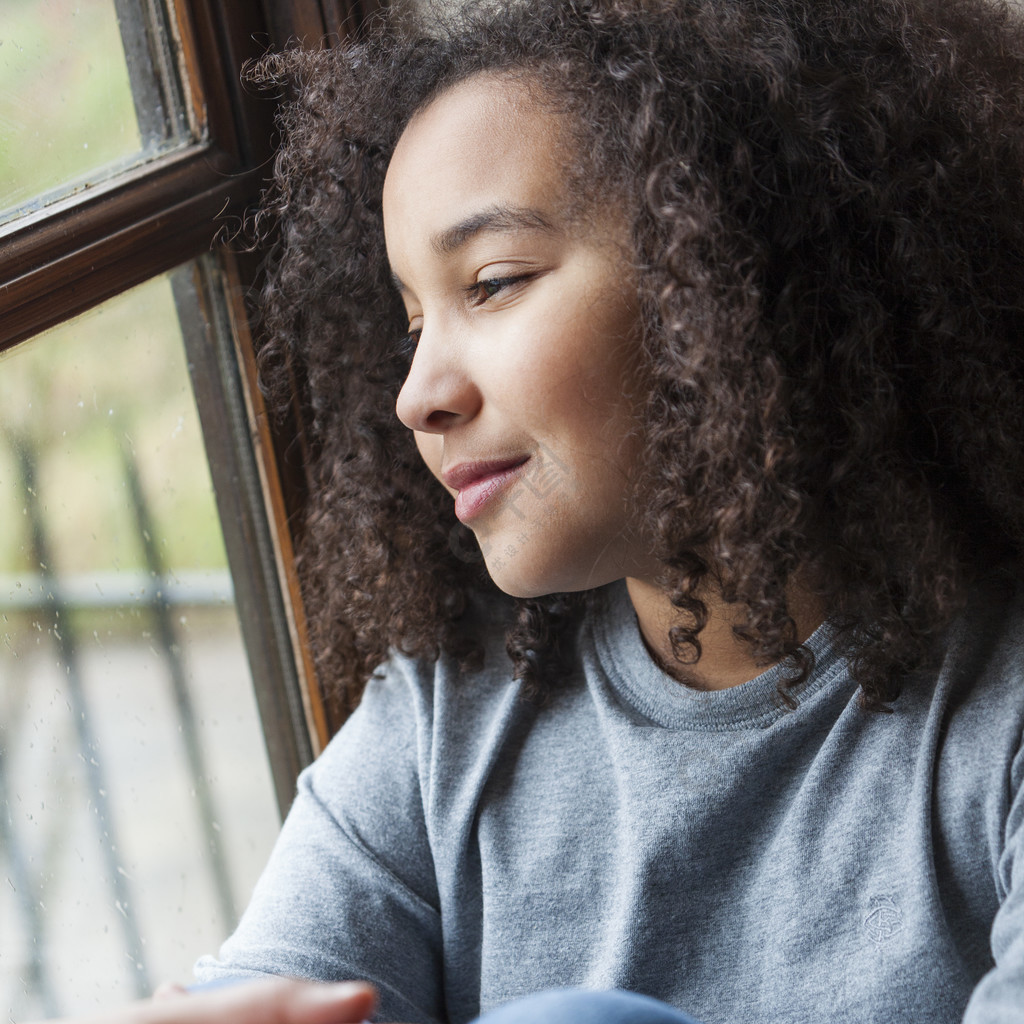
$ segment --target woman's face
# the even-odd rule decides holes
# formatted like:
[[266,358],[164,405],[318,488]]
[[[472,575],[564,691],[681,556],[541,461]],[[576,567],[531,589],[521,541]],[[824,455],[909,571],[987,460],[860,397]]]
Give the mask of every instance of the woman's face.
[[492,578],[503,591],[521,597],[590,588],[627,575],[646,575],[650,560],[630,528],[628,508],[639,446],[637,429],[639,326],[635,276],[628,258],[628,226],[620,209],[592,206],[569,194],[571,176],[559,119],[536,101],[522,85],[482,74],[446,91],[415,116],[399,140],[388,170],[382,199],[389,260],[408,313],[413,362],[397,402],[398,417],[411,429],[426,464],[454,498],[456,516],[475,532]]

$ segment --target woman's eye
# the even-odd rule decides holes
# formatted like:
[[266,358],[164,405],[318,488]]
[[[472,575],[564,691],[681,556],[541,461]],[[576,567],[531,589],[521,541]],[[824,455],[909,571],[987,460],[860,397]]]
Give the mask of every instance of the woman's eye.
[[529,275],[518,275],[516,276],[486,279],[475,282],[468,290],[478,304],[484,302],[510,287],[525,281]]
[[414,355],[422,332],[421,328],[411,329],[404,335],[399,338],[396,344],[397,351],[400,356],[410,361]]

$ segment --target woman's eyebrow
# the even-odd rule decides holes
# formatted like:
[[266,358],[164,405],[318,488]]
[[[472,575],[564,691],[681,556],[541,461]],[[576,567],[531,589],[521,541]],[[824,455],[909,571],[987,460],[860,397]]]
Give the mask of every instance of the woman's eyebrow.
[[[451,256],[478,234],[489,231],[509,233],[524,230],[535,230],[552,234],[556,229],[549,219],[533,208],[503,205],[496,205],[469,216],[454,225],[439,232],[430,239],[430,247],[438,256],[445,257]],[[398,291],[404,295],[408,290],[393,268],[390,273],[392,282]]]
[[431,248],[438,256],[449,256],[477,235],[485,231],[512,232],[528,229],[554,233],[555,227],[543,214],[532,208],[502,205],[496,205],[472,215],[433,236],[431,240]]

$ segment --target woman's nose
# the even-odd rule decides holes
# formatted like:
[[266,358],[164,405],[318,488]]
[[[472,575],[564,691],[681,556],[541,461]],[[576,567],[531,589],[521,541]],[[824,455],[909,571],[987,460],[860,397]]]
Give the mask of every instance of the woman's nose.
[[408,375],[397,399],[396,412],[402,423],[413,431],[443,433],[459,422],[471,418],[478,410],[481,396],[464,364],[457,341],[448,341],[425,328],[421,334]]

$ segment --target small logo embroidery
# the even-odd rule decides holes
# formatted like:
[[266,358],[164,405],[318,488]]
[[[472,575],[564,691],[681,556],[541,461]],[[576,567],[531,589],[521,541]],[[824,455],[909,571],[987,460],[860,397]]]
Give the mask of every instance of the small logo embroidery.
[[870,939],[877,944],[882,944],[903,930],[903,918],[902,913],[892,896],[875,896],[870,899],[870,909],[863,921],[864,927]]

